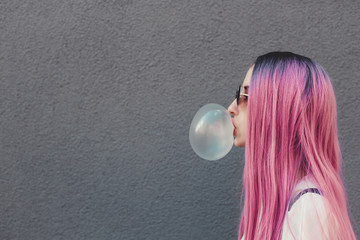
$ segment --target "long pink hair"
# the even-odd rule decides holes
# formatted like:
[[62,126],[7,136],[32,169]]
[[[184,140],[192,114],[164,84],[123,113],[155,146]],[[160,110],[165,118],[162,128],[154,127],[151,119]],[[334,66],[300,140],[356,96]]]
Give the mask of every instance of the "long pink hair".
[[342,157],[338,138],[336,100],[330,79],[322,67],[317,63],[306,57],[288,52],[273,52],[258,57],[255,62],[249,89],[248,112],[248,125],[245,150],[245,163],[243,179],[245,197],[239,230],[239,240],[244,234],[246,239],[281,239],[282,228],[288,202],[293,189],[298,180],[307,175],[312,176],[328,202],[327,209],[334,217],[339,227],[333,227],[332,238],[337,239],[356,239],[348,214],[346,193],[341,169]]

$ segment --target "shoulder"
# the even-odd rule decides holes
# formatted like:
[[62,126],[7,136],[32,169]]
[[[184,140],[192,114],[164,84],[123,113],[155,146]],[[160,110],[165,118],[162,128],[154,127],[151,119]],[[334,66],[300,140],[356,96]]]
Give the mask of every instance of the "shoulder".
[[[315,221],[315,219],[323,220],[323,218],[325,218],[327,214],[326,207],[326,201],[325,197],[319,194],[313,193],[308,192],[300,197],[294,204],[292,209],[288,213],[292,215],[297,219],[300,220],[309,219],[307,220]],[[294,214],[295,212],[297,216],[295,217]]]
[[311,192],[307,192],[306,194],[301,195],[293,205],[290,211],[287,212],[287,216],[285,217],[284,228],[285,234],[288,229],[290,235],[296,236],[296,239],[327,239],[329,235],[328,232],[328,212],[326,206],[326,198],[319,194]]

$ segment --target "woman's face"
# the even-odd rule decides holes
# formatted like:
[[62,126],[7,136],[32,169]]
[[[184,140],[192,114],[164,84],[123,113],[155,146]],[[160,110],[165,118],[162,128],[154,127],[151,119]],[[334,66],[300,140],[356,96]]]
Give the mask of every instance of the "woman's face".
[[[246,138],[247,120],[248,116],[247,101],[240,101],[239,105],[237,105],[237,100],[235,99],[228,108],[228,112],[232,115],[233,124],[235,128],[234,130],[234,134],[235,138],[234,141],[234,145],[237,147],[244,147]],[[243,79],[242,88],[242,92],[240,93],[248,93],[248,89],[250,85],[250,81],[252,74],[254,65],[252,65],[249,69],[244,80]]]

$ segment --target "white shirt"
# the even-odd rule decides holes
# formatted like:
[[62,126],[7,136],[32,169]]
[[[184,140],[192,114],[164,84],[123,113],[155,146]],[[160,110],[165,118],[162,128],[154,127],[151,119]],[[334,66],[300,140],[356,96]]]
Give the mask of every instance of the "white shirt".
[[[325,206],[325,197],[316,193],[308,192],[300,197],[295,202],[291,207],[290,211],[286,212],[283,224],[282,240],[294,240],[292,239],[301,240],[315,240],[329,239],[328,221]],[[317,188],[314,181],[308,175],[300,181],[295,186],[290,199],[292,199],[300,192],[305,189],[310,188]],[[244,240],[244,236],[240,239]]]
[[[329,221],[325,207],[325,197],[316,193],[308,192],[295,201],[290,210],[286,212],[283,224],[282,240],[288,240],[292,239],[301,240],[316,240],[329,239]],[[294,198],[298,193],[305,189],[310,188],[318,188],[312,178],[306,176],[296,185],[293,191],[290,199]]]

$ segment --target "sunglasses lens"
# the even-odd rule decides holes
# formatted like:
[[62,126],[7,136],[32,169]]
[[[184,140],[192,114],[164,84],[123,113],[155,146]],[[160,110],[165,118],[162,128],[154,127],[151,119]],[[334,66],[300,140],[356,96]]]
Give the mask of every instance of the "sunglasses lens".
[[240,94],[241,90],[241,86],[240,84],[239,88],[236,93],[237,105],[239,105],[240,101]]

